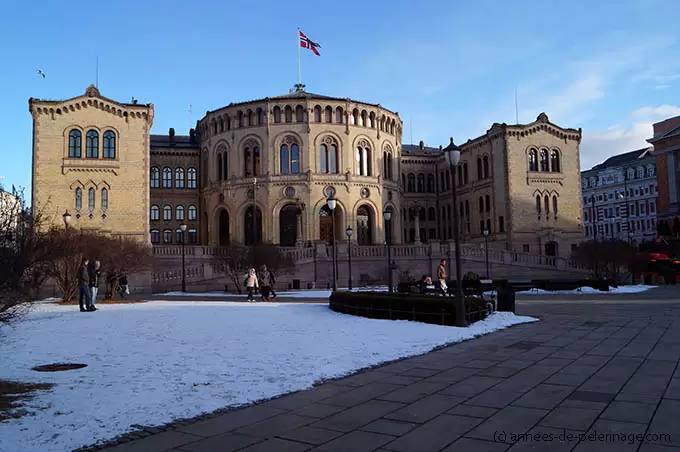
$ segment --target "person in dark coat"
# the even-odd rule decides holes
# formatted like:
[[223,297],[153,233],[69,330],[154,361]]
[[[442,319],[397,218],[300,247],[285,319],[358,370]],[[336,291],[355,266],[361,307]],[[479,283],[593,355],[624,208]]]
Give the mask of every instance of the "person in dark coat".
[[99,261],[95,261],[93,265],[89,267],[89,275],[90,301],[90,305],[88,308],[89,311],[96,311],[97,309],[95,306],[99,285],[99,281],[101,273],[101,265]]
[[275,281],[273,274],[268,269],[266,265],[262,265],[261,272],[259,278],[258,278],[260,285],[263,301],[271,301],[270,294],[276,297],[276,293],[275,293],[273,288]]
[[124,275],[119,278],[118,282],[119,286],[118,288],[119,294],[121,298],[125,298],[125,294],[129,294],[129,288],[128,281],[126,275]]
[[78,270],[77,277],[79,289],[79,303],[80,311],[84,312],[88,311],[91,303],[90,299],[89,278],[88,265],[89,261],[87,258],[83,258],[80,266]]

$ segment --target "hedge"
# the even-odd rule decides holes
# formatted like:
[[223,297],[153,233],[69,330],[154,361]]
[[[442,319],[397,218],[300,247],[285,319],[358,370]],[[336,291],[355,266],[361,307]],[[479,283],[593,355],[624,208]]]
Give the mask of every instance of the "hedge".
[[[336,312],[372,318],[396,320],[409,320],[442,325],[455,325],[455,298],[409,293],[369,292],[342,292],[332,292],[329,301],[330,308]],[[465,296],[467,323],[485,319],[488,314],[486,302],[481,297]]]

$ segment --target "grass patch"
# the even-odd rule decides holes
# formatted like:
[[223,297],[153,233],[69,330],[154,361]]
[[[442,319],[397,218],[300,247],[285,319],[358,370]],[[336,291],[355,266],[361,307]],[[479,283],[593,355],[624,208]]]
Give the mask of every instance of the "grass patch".
[[[116,299],[112,300],[97,300],[96,305],[126,304],[143,303],[147,303],[147,300],[120,299]],[[69,305],[78,306],[79,304],[77,300],[66,301],[62,300],[55,303],[61,305]]]
[[10,419],[20,418],[26,414],[26,411],[21,409],[23,406],[22,402],[33,397],[35,391],[44,390],[48,390],[52,388],[54,384],[37,383],[24,383],[4,380],[0,380],[0,422]]

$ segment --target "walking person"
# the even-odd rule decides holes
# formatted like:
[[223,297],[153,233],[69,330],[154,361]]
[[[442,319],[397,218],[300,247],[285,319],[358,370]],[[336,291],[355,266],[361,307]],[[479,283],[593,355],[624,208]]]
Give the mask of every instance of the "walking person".
[[88,275],[89,275],[90,302],[90,306],[88,308],[89,311],[96,311],[97,309],[95,305],[98,292],[100,275],[101,275],[101,266],[100,261],[95,261],[93,265],[89,267]]
[[273,289],[275,282],[273,274],[269,271],[266,265],[262,265],[259,279],[263,301],[267,302],[271,301],[270,294],[272,293],[276,296]]
[[254,268],[250,268],[248,273],[244,281],[244,285],[246,286],[248,292],[247,297],[247,301],[255,301],[253,296],[255,291],[258,289],[259,285],[258,279]]
[[118,283],[119,284],[118,291],[121,298],[125,298],[125,295],[130,293],[129,290],[128,281],[126,275],[124,275],[119,278]]
[[87,258],[83,257],[79,268],[77,273],[77,277],[79,289],[79,306],[81,312],[87,312],[91,303],[90,299],[89,278],[88,265],[89,261]]
[[[446,281],[447,276],[446,267],[446,259],[442,259],[439,266],[437,271],[437,275],[443,295],[446,296],[448,292],[448,287]],[[456,282],[459,284],[461,282]]]

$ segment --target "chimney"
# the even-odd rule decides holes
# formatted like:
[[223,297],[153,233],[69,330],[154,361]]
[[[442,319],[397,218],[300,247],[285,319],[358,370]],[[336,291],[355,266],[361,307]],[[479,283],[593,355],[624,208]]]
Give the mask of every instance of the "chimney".
[[174,128],[170,128],[169,131],[170,142],[171,141],[173,141],[175,135],[175,131]]
[[424,148],[424,141],[421,140],[419,143],[419,147],[422,151]]
[[191,128],[189,132],[190,140],[192,143],[196,141],[195,129],[193,128]]

